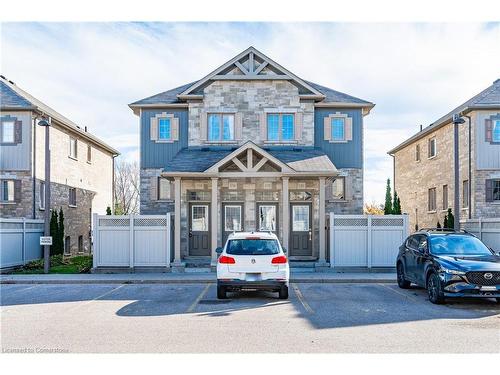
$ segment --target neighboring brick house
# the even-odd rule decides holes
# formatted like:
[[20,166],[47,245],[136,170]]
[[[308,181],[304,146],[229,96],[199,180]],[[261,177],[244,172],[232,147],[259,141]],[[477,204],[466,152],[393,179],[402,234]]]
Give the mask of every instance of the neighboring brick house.
[[389,154],[394,157],[394,187],[400,198],[403,212],[409,213],[411,228],[436,227],[438,220],[442,225],[446,209],[453,208],[454,188],[454,145],[452,117],[456,114],[461,115],[466,122],[459,127],[459,137],[460,219],[500,217],[500,79],[497,79],[492,85],[391,150]]
[[106,206],[113,207],[113,180],[114,158],[118,152],[88,132],[29,94],[4,77],[0,76],[0,212],[1,218],[44,218],[45,133],[45,129],[37,124],[41,118],[50,118],[51,180],[51,208],[58,210],[62,207],[65,217],[65,253],[70,254],[89,252],[91,248],[90,233],[92,213],[106,214]]
[[202,79],[130,104],[130,108],[140,117],[140,177],[141,181],[140,210],[141,214],[163,214],[175,211],[175,265],[181,265],[188,260],[203,259],[207,262],[216,260],[215,248],[223,244],[229,233],[235,230],[271,230],[277,234],[287,249],[291,260],[312,261],[327,265],[325,219],[327,212],[363,214],[363,117],[369,113],[374,104],[301,79],[251,46]]

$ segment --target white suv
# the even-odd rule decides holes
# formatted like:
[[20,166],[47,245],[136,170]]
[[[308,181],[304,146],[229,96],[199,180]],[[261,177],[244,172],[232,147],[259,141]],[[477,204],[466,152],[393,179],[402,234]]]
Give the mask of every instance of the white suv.
[[217,248],[216,251],[219,255],[217,266],[217,298],[225,299],[228,291],[251,290],[265,290],[279,292],[279,299],[288,299],[289,273],[289,265],[283,249],[276,235],[269,232],[236,232],[230,234],[224,248]]

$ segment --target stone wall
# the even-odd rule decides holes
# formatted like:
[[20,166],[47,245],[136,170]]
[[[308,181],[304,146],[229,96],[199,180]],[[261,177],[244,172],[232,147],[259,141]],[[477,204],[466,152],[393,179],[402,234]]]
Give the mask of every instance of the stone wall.
[[171,200],[158,200],[154,197],[151,196],[151,178],[160,176],[162,169],[140,169],[140,214],[145,214],[156,215],[165,214],[169,212],[174,212],[173,189],[173,184],[171,184]]
[[260,113],[267,109],[275,109],[279,111],[303,112],[302,139],[296,144],[303,145],[314,145],[314,105],[312,101],[300,101],[298,88],[287,81],[280,81],[267,80],[265,81],[216,81],[204,89],[204,100],[189,102],[189,146],[195,146],[205,144],[200,138],[200,119],[202,112],[238,111],[242,113],[243,123],[241,144],[249,140],[262,145],[265,141],[261,139],[260,128]]
[[474,203],[475,201],[474,212],[475,214],[473,218],[500,218],[500,202],[486,202],[486,191],[485,193],[486,184],[485,179],[500,179],[500,170],[478,170],[474,172],[476,177],[474,181],[475,187],[473,191]]
[[341,174],[346,175],[345,186],[345,190],[346,200],[332,200],[331,195],[332,184],[327,182],[326,186],[327,191],[326,194],[326,214],[332,212],[336,214],[363,214],[363,207],[364,203],[363,196],[363,169],[349,169],[340,169]]
[[33,204],[32,199],[33,195],[32,190],[33,184],[33,180],[30,172],[14,171],[0,171],[0,179],[12,179],[21,181],[21,189],[20,200],[15,202],[0,202],[0,214],[2,218],[19,218],[24,217],[29,218],[33,218]]

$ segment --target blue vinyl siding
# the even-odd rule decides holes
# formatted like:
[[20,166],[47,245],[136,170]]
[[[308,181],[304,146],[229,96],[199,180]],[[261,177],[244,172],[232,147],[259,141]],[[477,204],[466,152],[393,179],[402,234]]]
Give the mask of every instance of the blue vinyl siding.
[[[140,151],[141,168],[164,168],[168,161],[169,161],[177,154],[179,150],[188,146],[188,111],[181,109],[177,110],[153,109],[151,110],[143,110],[140,121],[141,128],[140,130],[141,140]],[[172,143],[157,143],[150,140],[150,123],[151,117],[164,112],[175,115],[174,116],[179,119],[179,140]]]
[[[326,153],[337,168],[363,168],[363,140],[362,131],[363,123],[361,109],[335,108],[316,108],[314,120],[315,126],[315,133],[314,137],[315,143],[315,147],[319,147]],[[352,132],[353,140],[346,143],[332,143],[324,140],[324,117],[337,112],[345,114],[352,118]]]

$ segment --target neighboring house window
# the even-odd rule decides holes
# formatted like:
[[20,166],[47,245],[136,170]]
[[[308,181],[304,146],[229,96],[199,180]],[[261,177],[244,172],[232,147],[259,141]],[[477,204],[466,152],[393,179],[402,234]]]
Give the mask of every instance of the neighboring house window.
[[435,157],[437,153],[436,144],[436,140],[435,138],[431,138],[428,142],[428,158],[430,158]]
[[70,137],[69,152],[69,156],[76,159],[77,157],[77,139],[72,137]]
[[428,190],[428,211],[435,211],[436,209],[436,188],[432,188]]
[[77,207],[76,206],[77,203],[76,198],[76,188],[69,188],[69,206]]
[[1,189],[1,201],[6,202],[14,202],[15,200],[15,181],[13,180],[2,180]]
[[159,118],[158,123],[158,133],[159,131],[158,138],[160,140],[171,140],[171,123],[170,118]]
[[500,142],[500,120],[495,120],[494,123],[492,135],[492,138],[493,142]]
[[340,200],[346,199],[345,198],[345,178],[341,177],[339,177],[334,180],[332,184],[332,195],[333,199]]
[[71,250],[71,241],[70,236],[66,236],[65,238],[64,245],[64,253],[66,254],[70,254]]
[[170,199],[170,181],[165,178],[163,178],[159,177],[158,184],[158,199],[161,200],[166,200]]
[[341,118],[339,117],[337,118],[332,118],[331,121],[331,133],[332,131],[331,139],[334,141],[344,141],[345,139],[345,118]]
[[486,202],[500,202],[500,179],[488,179],[484,182],[486,183],[485,190],[485,197]]
[[45,209],[45,182],[40,182],[40,186],[39,193],[40,194],[39,199],[40,205],[40,209]]
[[15,141],[15,124],[12,120],[7,122],[2,122],[1,133],[1,142],[4,143],[14,143]]
[[415,150],[415,159],[416,161],[420,161],[420,146],[421,145],[417,144]]
[[464,180],[463,182],[462,195],[462,207],[465,208],[469,207],[469,182],[468,180]]
[[91,145],[88,145],[87,148],[87,162],[90,163],[91,163],[92,159],[92,149]]
[[443,185],[443,189],[442,204],[442,210],[447,210],[448,208],[448,187],[447,185]]
[[231,141],[235,139],[234,128],[235,118],[235,114],[208,114],[208,141]]
[[500,201],[500,180],[494,180],[493,183],[493,200],[496,201]]
[[267,116],[267,140],[279,142],[280,141],[293,141],[295,138],[295,121],[294,114],[284,114],[268,113]]
[[78,251],[79,253],[83,253],[83,237],[81,234],[78,238]]

